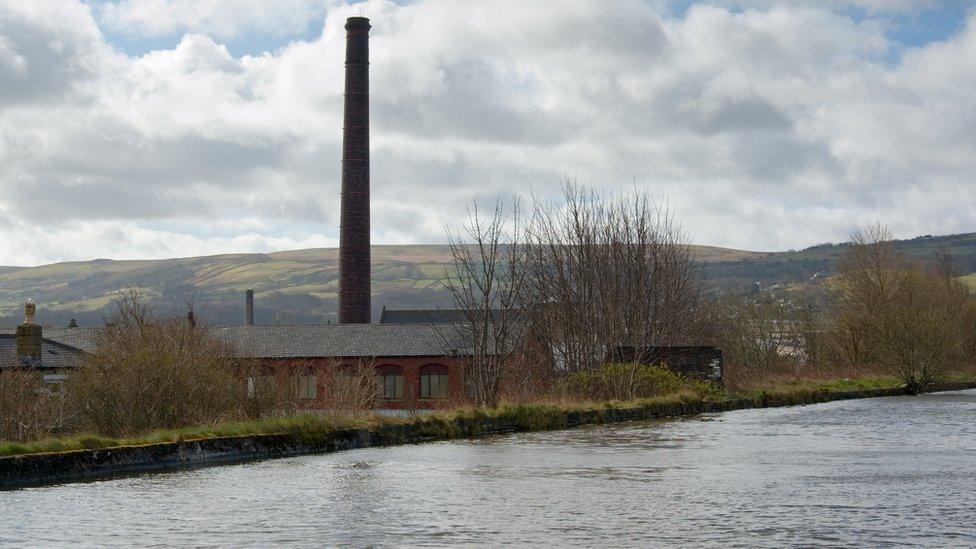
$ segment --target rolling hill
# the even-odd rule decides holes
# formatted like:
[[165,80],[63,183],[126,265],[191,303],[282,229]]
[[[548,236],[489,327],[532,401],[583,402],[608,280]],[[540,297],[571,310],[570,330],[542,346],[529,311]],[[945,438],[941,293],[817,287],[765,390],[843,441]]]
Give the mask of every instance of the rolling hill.
[[[0,325],[11,325],[21,321],[21,304],[31,297],[38,303],[39,319],[47,325],[65,325],[71,317],[83,325],[100,324],[120,288],[139,288],[158,306],[182,312],[188,299],[205,319],[218,324],[237,324],[242,320],[243,289],[252,288],[256,291],[256,323],[317,323],[335,321],[338,264],[336,248],[287,251],[262,254],[232,254],[177,259],[120,261],[100,259],[86,262],[69,262],[26,268],[0,267]],[[832,274],[837,257],[845,250],[845,244],[825,244],[798,251],[778,252],[754,252],[706,246],[695,246],[704,263],[705,276],[718,288],[741,290],[758,283],[763,286],[804,283],[817,273]],[[449,306],[451,301],[438,282],[451,261],[448,247],[440,245],[373,246],[374,316],[384,307],[426,307]],[[898,249],[913,257],[926,258],[943,249],[955,254],[961,274],[976,273],[976,233],[950,236],[927,236],[896,242]]]

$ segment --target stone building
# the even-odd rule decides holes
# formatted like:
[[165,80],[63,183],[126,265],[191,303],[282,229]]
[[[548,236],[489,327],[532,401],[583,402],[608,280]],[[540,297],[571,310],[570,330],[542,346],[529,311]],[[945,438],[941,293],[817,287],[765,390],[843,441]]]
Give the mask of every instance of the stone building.
[[25,322],[10,331],[0,330],[0,371],[13,369],[36,372],[47,383],[58,384],[65,380],[68,372],[82,363],[86,354],[83,350],[55,339],[44,337],[42,327],[34,322],[35,305],[29,302],[25,307]]

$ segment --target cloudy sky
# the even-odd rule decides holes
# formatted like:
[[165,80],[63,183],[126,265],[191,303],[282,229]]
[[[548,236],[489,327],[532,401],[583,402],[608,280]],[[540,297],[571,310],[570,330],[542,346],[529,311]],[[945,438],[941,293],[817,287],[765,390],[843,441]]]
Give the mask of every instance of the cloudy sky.
[[857,225],[885,221],[898,237],[976,231],[976,2],[965,0],[759,0],[696,2],[669,0],[503,0],[472,3],[446,0],[340,2],[328,0],[0,0],[0,265],[30,265],[65,260],[153,258],[336,245],[337,241],[344,19],[361,13],[371,18],[373,240],[377,243],[437,243],[475,196],[484,201],[515,193],[554,196],[566,176],[610,191],[637,185],[673,206],[696,243],[775,251],[844,239]]

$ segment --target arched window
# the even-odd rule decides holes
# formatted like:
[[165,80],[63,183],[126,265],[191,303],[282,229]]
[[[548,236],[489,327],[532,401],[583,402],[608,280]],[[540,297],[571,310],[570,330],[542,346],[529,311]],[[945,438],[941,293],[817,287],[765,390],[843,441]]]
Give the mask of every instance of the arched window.
[[396,365],[381,365],[377,367],[379,379],[378,384],[379,399],[395,400],[403,398],[403,389],[404,385],[403,376],[403,368]]
[[429,364],[421,367],[420,372],[420,399],[445,399],[449,397],[449,378],[447,366],[439,364]]

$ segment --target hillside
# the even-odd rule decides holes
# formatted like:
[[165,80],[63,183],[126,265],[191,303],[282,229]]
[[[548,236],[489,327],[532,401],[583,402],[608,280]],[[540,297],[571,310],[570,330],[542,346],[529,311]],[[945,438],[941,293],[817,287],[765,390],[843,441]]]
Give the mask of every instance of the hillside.
[[[263,254],[236,254],[160,260],[68,262],[29,268],[0,267],[0,325],[10,325],[20,321],[20,306],[29,297],[38,302],[40,320],[49,325],[65,325],[71,317],[83,325],[98,324],[111,306],[114,293],[126,287],[141,288],[153,301],[164,308],[183,311],[187,300],[192,300],[197,311],[209,321],[221,324],[240,323],[242,316],[243,289],[252,288],[256,291],[256,323],[316,323],[335,320],[337,275],[338,271],[336,248],[287,251]],[[747,289],[757,282],[762,286],[805,283],[817,273],[832,274],[836,259],[846,246],[826,244],[799,251],[764,253],[696,245],[696,250],[705,263],[705,274],[716,287],[737,290]],[[441,245],[373,246],[374,315],[378,315],[382,307],[433,307],[451,304],[437,281],[451,262],[449,249]],[[937,237],[928,236],[897,242],[898,249],[914,257],[931,257],[942,248],[957,256],[961,274],[976,273],[976,234]]]
[[[848,243],[838,244],[823,244],[797,251],[778,252],[735,260],[722,260],[705,263],[706,276],[723,288],[744,289],[757,282],[763,287],[775,284],[807,283],[816,275],[828,276],[835,273],[836,260],[846,250]],[[934,258],[940,251],[951,253],[954,257],[960,274],[976,273],[976,232],[958,235],[938,236],[925,235],[911,239],[895,241],[895,249],[909,257],[924,261]]]

